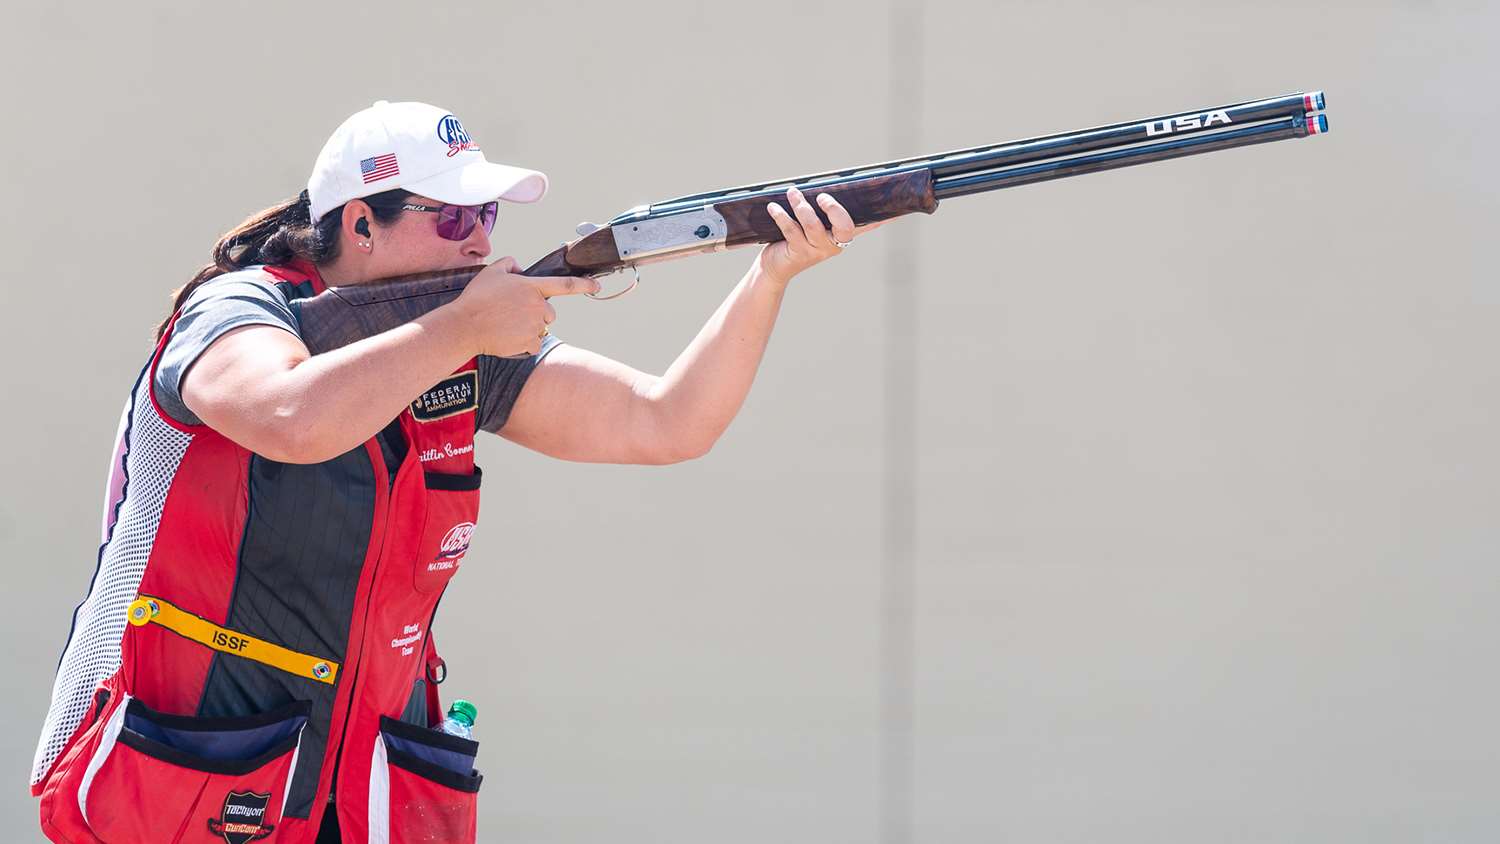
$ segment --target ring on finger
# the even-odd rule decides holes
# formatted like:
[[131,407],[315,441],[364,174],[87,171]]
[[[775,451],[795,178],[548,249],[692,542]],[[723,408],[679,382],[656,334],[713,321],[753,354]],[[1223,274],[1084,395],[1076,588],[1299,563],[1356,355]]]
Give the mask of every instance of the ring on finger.
[[841,241],[834,235],[830,231],[830,238],[833,244],[839,248],[844,249],[852,243],[852,237],[850,241]]

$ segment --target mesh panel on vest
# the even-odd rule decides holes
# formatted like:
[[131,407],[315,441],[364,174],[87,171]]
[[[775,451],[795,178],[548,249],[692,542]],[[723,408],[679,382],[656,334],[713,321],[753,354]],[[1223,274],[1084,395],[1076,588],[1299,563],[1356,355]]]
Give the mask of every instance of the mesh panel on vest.
[[192,436],[172,428],[157,415],[149,395],[149,364],[133,391],[129,422],[121,434],[123,441],[112,453],[125,455],[123,498],[111,533],[100,549],[98,566],[86,598],[75,610],[72,631],[59,664],[51,702],[37,750],[31,777],[32,786],[41,781],[89,709],[96,686],[115,672],[121,662],[121,646],[128,604],[134,599],[156,536],[165,499]]

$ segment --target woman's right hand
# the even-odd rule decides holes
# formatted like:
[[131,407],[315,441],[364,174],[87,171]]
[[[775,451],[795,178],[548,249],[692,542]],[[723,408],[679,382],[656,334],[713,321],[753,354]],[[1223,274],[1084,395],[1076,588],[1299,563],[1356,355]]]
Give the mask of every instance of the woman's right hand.
[[599,292],[600,283],[589,277],[562,276],[533,278],[519,274],[519,266],[513,257],[507,256],[496,261],[478,273],[450,306],[465,317],[472,348],[479,354],[507,357],[537,354],[540,350],[544,330],[557,316],[547,298],[554,296]]

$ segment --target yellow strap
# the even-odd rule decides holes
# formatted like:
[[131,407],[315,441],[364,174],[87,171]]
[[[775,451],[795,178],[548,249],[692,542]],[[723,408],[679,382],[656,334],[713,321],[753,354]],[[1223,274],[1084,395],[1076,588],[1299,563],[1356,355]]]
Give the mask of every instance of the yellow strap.
[[295,675],[332,685],[339,669],[338,663],[293,651],[278,645],[215,624],[201,617],[183,610],[160,598],[141,595],[128,606],[128,619],[131,625],[139,626],[154,622],[186,638],[218,651],[239,656],[271,666]]

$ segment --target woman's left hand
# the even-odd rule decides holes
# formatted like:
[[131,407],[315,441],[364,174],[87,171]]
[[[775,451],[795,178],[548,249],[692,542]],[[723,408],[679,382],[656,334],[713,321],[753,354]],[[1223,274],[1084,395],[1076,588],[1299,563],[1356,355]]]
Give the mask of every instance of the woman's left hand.
[[834,241],[845,243],[888,222],[884,221],[856,227],[847,210],[830,195],[823,193],[817,194],[816,201],[832,225],[832,229],[825,228],[808,199],[795,187],[790,187],[785,195],[792,214],[776,202],[768,203],[768,212],[782,232],[784,240],[766,245],[757,259],[763,270],[785,283],[798,273],[843,251]]

